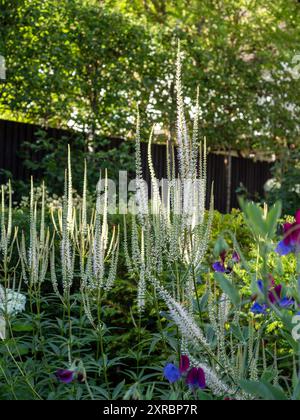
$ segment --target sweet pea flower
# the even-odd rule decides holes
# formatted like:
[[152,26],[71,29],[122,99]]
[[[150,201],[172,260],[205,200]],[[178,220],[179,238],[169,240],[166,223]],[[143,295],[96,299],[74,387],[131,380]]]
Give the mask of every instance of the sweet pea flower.
[[276,252],[282,256],[287,255],[293,252],[298,253],[300,250],[300,210],[298,210],[295,217],[296,221],[292,224],[290,223],[285,223],[283,227],[284,231],[284,239],[277,244]]
[[232,272],[234,264],[236,264],[240,262],[240,257],[239,255],[235,250],[231,258],[231,259],[232,260],[227,263],[226,262],[227,255],[226,251],[223,251],[220,255],[220,261],[215,262],[212,266],[214,271],[217,272],[226,274],[230,274]]
[[181,378],[181,374],[179,370],[174,364],[170,363],[166,365],[166,366],[164,369],[164,377],[172,384],[176,382]]
[[265,304],[262,305],[256,302],[255,302],[251,309],[251,312],[256,315],[265,315],[267,310],[268,306]]
[[56,375],[57,379],[62,383],[67,384],[69,384],[73,382],[75,373],[73,370],[59,369],[58,371],[57,369]]
[[194,366],[188,373],[186,381],[188,385],[192,387],[192,388],[196,388],[205,389],[206,387],[206,379],[204,370],[200,368],[195,368]]
[[278,303],[280,301],[282,292],[282,285],[276,285],[273,290],[269,291],[268,295],[269,301],[273,304]]
[[215,272],[225,273],[226,272],[225,263],[226,256],[226,252],[225,251],[220,254],[220,259],[221,261],[216,262],[213,264],[213,268]]
[[295,303],[294,299],[286,297],[285,297],[281,299],[279,303],[279,306],[284,309],[289,308],[295,304]]
[[232,256],[232,260],[235,264],[240,262],[241,259],[239,255],[235,250]]
[[215,262],[212,267],[213,267],[214,271],[217,272],[222,273],[226,273],[226,270],[224,265],[220,262]]
[[[251,309],[251,313],[258,315],[265,315],[270,303],[273,305],[277,304],[280,308],[287,309],[292,306],[293,306],[295,302],[294,299],[286,297],[282,297],[282,289],[283,289],[282,285],[275,285],[275,281],[271,275],[268,288],[268,298],[269,302],[267,303],[265,302],[261,304],[257,302],[256,303],[257,295],[253,298],[255,302]],[[259,289],[264,295],[264,285],[262,280],[259,280],[257,283]]]
[[[274,278],[270,275],[269,278],[268,293],[268,297],[269,301],[273,304],[278,303],[281,298],[282,289],[282,285],[276,285],[275,282]],[[262,294],[264,294],[264,285],[262,280],[258,280],[257,285]]]
[[180,364],[179,369],[180,373],[183,374],[187,372],[189,370],[190,366],[190,361],[188,356],[184,355],[182,355],[180,360]]
[[164,369],[164,377],[172,384],[176,382],[182,378],[182,377],[186,377],[186,383],[193,389],[197,388],[204,389],[206,388],[206,381],[204,369],[193,367],[190,370],[190,361],[188,355],[181,355],[180,361],[179,368],[172,363],[167,364]]

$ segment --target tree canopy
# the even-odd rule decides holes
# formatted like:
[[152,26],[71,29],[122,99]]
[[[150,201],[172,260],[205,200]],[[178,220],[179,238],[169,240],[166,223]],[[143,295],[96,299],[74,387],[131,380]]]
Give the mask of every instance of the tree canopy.
[[300,86],[300,74],[296,72],[300,21],[300,3],[294,0],[215,0],[105,0],[101,1],[65,0],[2,0],[0,22],[0,53],[5,56],[7,64],[7,81],[0,86],[0,107],[2,115],[57,126],[72,126],[92,134],[98,132],[104,135],[125,136],[131,133],[137,105],[141,108],[145,131],[155,122],[171,131],[174,123],[174,68],[177,40],[181,40],[185,58],[183,75],[187,106],[192,113],[198,85],[200,89],[201,135],[206,136],[212,148],[273,152],[289,144],[298,144],[300,107],[298,90]]

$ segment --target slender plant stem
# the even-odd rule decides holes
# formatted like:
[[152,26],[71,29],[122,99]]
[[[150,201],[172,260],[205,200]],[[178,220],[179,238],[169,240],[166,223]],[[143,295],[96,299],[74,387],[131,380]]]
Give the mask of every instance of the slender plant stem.
[[158,301],[156,291],[154,287],[154,304],[156,312],[158,324],[159,331],[161,336],[164,348],[164,349],[166,352],[168,351],[165,337],[163,331],[163,326],[162,326],[160,313]]
[[39,399],[37,400],[43,400],[43,399],[37,392],[32,385],[28,379],[26,374],[25,374],[17,361],[11,352],[7,344],[5,342],[4,344],[8,353],[15,364],[21,375],[22,376],[29,387],[34,395]]
[[109,394],[110,394],[110,387],[108,378],[106,360],[104,350],[104,345],[103,334],[101,310],[102,310],[102,291],[100,286],[98,287],[97,302],[97,311],[98,319],[97,332],[98,336],[97,347],[97,361],[99,358],[101,353],[102,360],[103,364],[103,370],[106,387]]
[[7,376],[4,370],[1,365],[1,362],[0,365],[0,369],[7,383],[11,390],[13,396],[15,400],[19,400],[18,399],[15,393],[13,386],[11,382]]

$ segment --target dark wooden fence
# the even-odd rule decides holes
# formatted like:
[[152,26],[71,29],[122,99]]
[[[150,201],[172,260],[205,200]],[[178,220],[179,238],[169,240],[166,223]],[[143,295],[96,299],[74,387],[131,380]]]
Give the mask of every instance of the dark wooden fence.
[[[28,124],[11,122],[0,120],[0,171],[9,171],[15,179],[26,181],[29,180],[31,173],[25,166],[22,157],[22,149],[25,142],[29,142],[34,143],[37,138],[37,132],[41,130],[40,126]],[[255,162],[250,159],[232,157],[231,185],[230,208],[237,208],[238,204],[236,191],[242,184],[248,191],[253,196],[257,195],[262,196],[264,183],[270,178],[270,163],[266,162]],[[228,170],[226,157],[222,155],[212,153],[208,157],[208,184],[214,183],[215,208],[221,212],[225,212],[228,204],[227,200]],[[153,145],[152,149],[153,155],[153,160],[157,176],[160,179],[166,177],[166,147],[159,145]],[[50,128],[46,130],[49,137],[53,139],[59,139],[66,137],[76,152],[76,133],[57,129]],[[147,144],[142,144],[142,156],[145,181],[149,181],[149,173],[147,165]],[[110,141],[113,147],[116,147],[122,140],[115,139]],[[39,159],[39,156],[32,154],[31,160]]]

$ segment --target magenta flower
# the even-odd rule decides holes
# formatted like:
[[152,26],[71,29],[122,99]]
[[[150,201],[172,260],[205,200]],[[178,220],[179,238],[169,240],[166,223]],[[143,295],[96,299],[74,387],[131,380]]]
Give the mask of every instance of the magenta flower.
[[227,267],[225,266],[226,256],[226,251],[223,251],[220,255],[220,261],[216,262],[213,264],[213,268],[215,272],[226,273],[226,271]]
[[232,256],[232,260],[235,264],[240,262],[241,259],[239,255],[235,250]]
[[186,381],[188,385],[192,387],[192,388],[196,388],[198,387],[201,389],[205,389],[206,387],[206,379],[204,370],[201,368],[196,368],[194,367],[188,372]]
[[[224,250],[220,255],[220,261],[215,262],[212,266],[214,271],[217,272],[222,273],[229,274],[232,272],[233,268],[234,265],[240,262],[240,257],[239,255],[235,250],[230,260],[228,262],[226,250],[225,252]],[[227,263],[226,261],[227,258]]]
[[[280,308],[287,309],[292,306],[293,306],[295,302],[294,299],[286,297],[282,297],[282,289],[283,289],[282,285],[275,285],[275,281],[271,275],[268,288],[268,298],[269,302],[265,302],[261,304],[256,301],[258,297],[256,294],[253,299],[255,302],[251,309],[251,312],[257,315],[260,314],[265,315],[270,303],[273,305],[277,304]],[[259,289],[264,295],[264,285],[262,280],[259,280],[257,283]]]
[[[269,275],[268,288],[268,297],[269,301],[273,304],[277,303],[280,300],[282,291],[282,285],[276,285],[273,276]],[[264,285],[262,280],[258,280],[257,283],[258,287],[262,294],[264,294]],[[257,298],[257,294],[254,299],[255,301]]]
[[68,384],[72,383],[74,379],[74,373],[76,373],[72,370],[68,370],[61,369],[57,370],[56,375],[57,378],[61,383]]
[[190,361],[188,356],[184,355],[182,355],[180,360],[180,364],[179,369],[180,373],[183,374],[187,372],[189,370],[190,366]]
[[273,288],[273,289],[269,291],[268,295],[269,301],[273,304],[278,303],[280,301],[282,292],[282,285],[278,285]]
[[284,230],[284,239],[277,245],[276,252],[282,256],[287,255],[293,252],[298,253],[300,250],[300,210],[298,210],[295,217],[296,221],[293,224],[289,223],[284,224],[283,228]]

